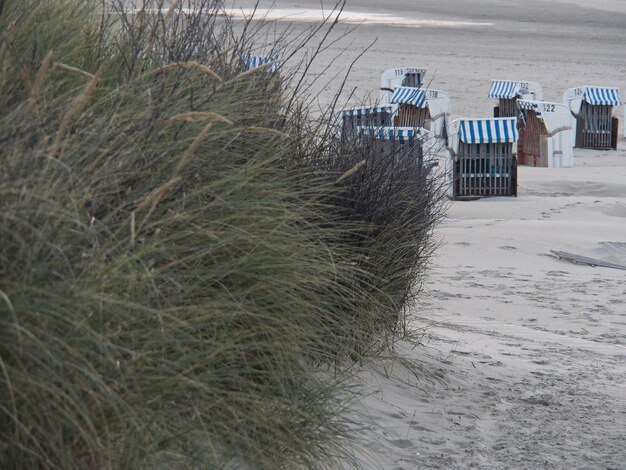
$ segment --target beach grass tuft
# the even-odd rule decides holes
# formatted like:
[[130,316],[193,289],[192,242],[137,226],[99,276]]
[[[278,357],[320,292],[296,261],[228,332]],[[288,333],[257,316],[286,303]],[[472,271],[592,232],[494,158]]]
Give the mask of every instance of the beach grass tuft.
[[331,118],[311,119],[289,87],[289,75],[258,71],[242,76],[242,65],[257,45],[249,29],[239,32],[220,12],[220,1],[197,1],[193,12],[183,13],[182,2],[145,1],[132,8],[118,0],[97,6],[82,0],[5,0],[0,11],[0,327],[0,468],[338,468],[350,457],[349,434],[343,412],[353,398],[349,386],[354,358],[366,353],[386,335],[398,335],[402,310],[409,306],[431,247],[429,233],[438,216],[435,188],[407,162],[390,167],[374,160],[365,146],[340,147],[330,131]]

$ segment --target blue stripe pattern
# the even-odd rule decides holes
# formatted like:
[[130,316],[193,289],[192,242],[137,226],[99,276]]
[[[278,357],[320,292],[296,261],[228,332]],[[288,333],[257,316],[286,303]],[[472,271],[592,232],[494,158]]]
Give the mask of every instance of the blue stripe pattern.
[[383,113],[391,114],[392,110],[391,107],[363,107],[361,108],[355,108],[344,110],[344,115],[352,117],[357,117],[368,116],[372,114],[385,114]]
[[601,105],[620,106],[622,102],[620,97],[618,88],[596,87],[587,87],[584,92],[583,99],[586,102],[592,105]]
[[394,91],[390,101],[393,104],[410,104],[422,108],[426,105],[426,99],[425,95],[424,90],[418,88],[410,87],[397,87]]
[[517,104],[520,109],[526,110],[530,110],[535,111],[537,106],[536,104],[530,101],[524,100],[519,100],[518,99]]
[[517,141],[519,136],[516,126],[516,118],[503,118],[499,119],[485,119],[461,120],[459,124],[459,137],[460,141],[470,144],[503,143],[513,143]]
[[360,134],[381,140],[397,141],[402,142],[413,142],[419,135],[414,128],[400,127],[359,127]]
[[[280,59],[276,56],[250,56],[247,61],[246,70],[250,70],[258,67],[262,65],[278,61]],[[279,64],[274,63],[268,66],[268,72],[277,72]]]
[[517,104],[519,109],[520,109],[523,116],[524,120],[526,120],[526,111],[534,111],[537,117],[542,117],[542,112],[538,104],[532,101],[524,100],[517,100]]
[[518,86],[518,82],[512,81],[492,81],[491,88],[489,94],[489,98],[502,99],[511,99],[517,96]]

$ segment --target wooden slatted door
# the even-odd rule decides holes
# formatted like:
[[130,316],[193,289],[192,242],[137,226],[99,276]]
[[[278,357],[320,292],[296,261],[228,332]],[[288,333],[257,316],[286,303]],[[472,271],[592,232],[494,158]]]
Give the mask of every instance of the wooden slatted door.
[[430,113],[428,108],[420,108],[416,106],[408,104],[399,104],[397,115],[394,123],[398,126],[405,127],[411,127],[416,128],[421,127],[430,130]]
[[498,105],[499,112],[497,117],[517,117],[518,113],[517,102],[517,98],[505,99],[501,98],[499,101],[499,107]]
[[461,142],[458,156],[455,162],[453,173],[454,197],[459,198],[477,196],[517,196],[517,160],[512,151],[513,143],[469,144]]
[[578,120],[580,128],[577,137],[577,146],[584,148],[605,149],[610,149],[612,142],[612,106],[608,105],[590,105],[589,103],[583,102],[581,106],[580,116]]

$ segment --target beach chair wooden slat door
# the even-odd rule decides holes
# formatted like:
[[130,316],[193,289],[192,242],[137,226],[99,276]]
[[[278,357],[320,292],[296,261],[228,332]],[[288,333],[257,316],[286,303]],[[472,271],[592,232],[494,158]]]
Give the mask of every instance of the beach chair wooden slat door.
[[458,160],[454,166],[453,183],[456,197],[479,196],[516,196],[515,180],[516,170],[516,159],[512,152],[512,143],[469,144],[461,142],[459,146]]
[[608,111],[609,106],[601,106],[598,110],[598,119],[600,123],[601,127],[601,144],[603,148],[610,148],[610,115]]
[[404,127],[412,127],[416,128],[421,127],[426,129],[430,129],[430,113],[428,108],[422,108],[408,104],[403,104],[398,107],[397,125]]
[[517,117],[517,98],[508,99],[504,98],[499,98],[499,117]]
[[612,106],[608,105],[592,105],[584,101],[581,106],[580,115],[578,119],[578,123],[581,128],[577,137],[577,145],[584,148],[607,149],[611,149],[612,131]]
[[501,149],[499,144],[492,144],[493,150],[493,164],[494,162],[492,173],[494,177],[494,183],[495,189],[494,193],[497,195],[503,195],[502,174],[501,170],[502,160]]
[[500,160],[499,149],[497,144],[490,144],[492,154],[491,157],[491,164],[490,173],[492,184],[494,194],[499,195],[501,194],[501,185],[500,170],[499,166]]
[[490,144],[491,149],[493,153],[491,158],[493,163],[491,170],[490,175],[492,175],[492,184],[494,188],[494,195],[502,195],[502,190],[500,168],[501,158],[499,144]]

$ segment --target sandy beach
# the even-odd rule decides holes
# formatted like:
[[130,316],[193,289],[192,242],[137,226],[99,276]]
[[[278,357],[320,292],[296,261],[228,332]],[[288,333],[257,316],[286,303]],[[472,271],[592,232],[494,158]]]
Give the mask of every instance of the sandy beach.
[[[382,362],[362,368],[362,402],[354,408],[355,434],[362,447],[355,452],[365,469],[447,468],[534,469],[547,468],[626,469],[626,271],[572,264],[552,256],[549,250],[561,250],[626,265],[626,142],[622,136],[617,153],[575,149],[575,167],[570,169],[520,168],[519,197],[453,203],[436,235],[442,244],[434,260],[421,305],[414,311],[415,324],[424,329],[423,345],[414,349],[406,342],[397,345],[407,365]],[[619,86],[626,95],[626,0],[589,1],[395,0],[383,4],[369,0],[347,3],[348,21],[338,29],[349,28],[360,18],[371,20],[325,51],[312,72],[320,74],[320,84],[313,92],[322,108],[330,102],[338,76],[346,72],[350,60],[376,39],[366,54],[355,64],[343,98],[353,105],[368,95],[376,99],[381,70],[404,65],[426,67],[429,86],[450,92],[453,118],[489,116],[495,103],[487,97],[491,79],[536,80],[543,84],[546,100],[560,102],[566,88],[583,85]],[[296,0],[278,0],[274,6],[295,13],[319,14],[320,2]],[[395,19],[385,24],[377,15],[387,15]],[[236,8],[250,7],[250,2],[236,2]],[[331,62],[341,52],[343,60]],[[623,107],[615,111],[623,119]]]
[[626,272],[571,264],[550,256],[550,249],[560,249],[626,265],[626,157],[623,152],[611,155],[579,150],[573,169],[521,168],[520,196],[516,199],[499,198],[454,203],[438,233],[442,240],[427,286],[428,298],[415,314],[425,329],[424,348],[406,348],[401,352],[414,363],[411,369],[397,366],[386,375],[383,367],[362,372],[364,394],[363,413],[370,417],[369,428],[361,434],[371,460],[365,460],[365,468],[407,469],[422,468],[539,468],[622,469],[626,461],[624,434],[626,427]]

